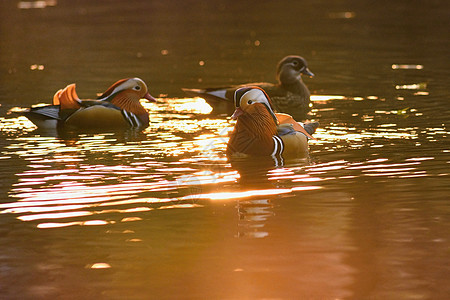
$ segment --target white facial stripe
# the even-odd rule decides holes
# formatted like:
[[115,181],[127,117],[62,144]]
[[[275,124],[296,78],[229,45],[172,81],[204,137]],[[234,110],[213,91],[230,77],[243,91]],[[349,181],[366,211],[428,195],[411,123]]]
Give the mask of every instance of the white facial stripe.
[[268,99],[266,95],[263,91],[259,89],[254,88],[244,93],[240,100],[240,107],[243,108],[252,104],[247,102],[250,100],[254,103],[259,103],[264,104],[272,116],[276,124],[278,124],[278,121],[276,116],[272,109]]
[[147,91],[148,90],[146,85],[143,81],[138,78],[133,78],[131,79],[130,79],[121,84],[114,89],[111,94],[113,94],[127,89],[131,89],[135,87],[137,85],[143,86],[145,91]]
[[132,88],[132,85],[130,84],[130,80],[128,80],[118,86],[113,90],[111,94],[114,94],[120,91],[130,88]]
[[241,106],[247,104],[248,100],[252,100],[254,102],[262,103],[267,105],[268,107],[269,105],[268,101],[265,95],[261,90],[257,89],[252,89],[248,91],[241,97]]

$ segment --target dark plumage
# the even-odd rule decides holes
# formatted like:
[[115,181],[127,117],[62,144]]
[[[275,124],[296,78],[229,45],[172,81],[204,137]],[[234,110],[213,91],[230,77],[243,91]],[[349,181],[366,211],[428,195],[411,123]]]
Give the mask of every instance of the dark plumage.
[[183,89],[187,94],[204,98],[216,111],[223,111],[230,114],[234,109],[233,97],[236,90],[246,86],[256,86],[262,88],[268,95],[272,101],[273,107],[276,112],[289,113],[295,120],[300,121],[306,119],[307,114],[310,110],[310,93],[307,87],[301,79],[302,74],[310,76],[315,76],[308,68],[306,60],[299,56],[286,56],[278,63],[277,70],[277,84],[265,83],[252,83],[235,86],[231,86],[218,88],[196,89]]

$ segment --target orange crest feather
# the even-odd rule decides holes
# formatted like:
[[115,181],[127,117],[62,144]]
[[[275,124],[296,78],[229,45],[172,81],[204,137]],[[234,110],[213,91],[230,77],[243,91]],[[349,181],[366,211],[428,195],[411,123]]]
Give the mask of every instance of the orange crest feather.
[[60,109],[78,109],[80,106],[80,101],[81,101],[77,95],[75,89],[76,85],[74,84],[70,84],[63,89],[56,92],[53,98],[53,104],[56,105],[60,105]]

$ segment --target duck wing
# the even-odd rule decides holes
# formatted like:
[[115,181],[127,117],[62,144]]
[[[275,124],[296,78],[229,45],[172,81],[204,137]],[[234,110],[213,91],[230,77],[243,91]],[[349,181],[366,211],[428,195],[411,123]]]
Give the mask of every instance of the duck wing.
[[[275,113],[279,123],[278,127],[278,134],[281,135],[287,135],[292,134],[292,131],[300,132],[310,139],[312,139],[316,140],[302,125],[294,120],[290,115],[282,113]],[[318,125],[318,122],[313,131],[314,132]],[[316,122],[314,122],[314,125],[316,125]],[[292,128],[290,129],[288,131],[288,128]]]
[[201,97],[205,99],[206,101],[217,102],[225,101],[229,102],[234,105],[233,100],[234,102],[234,94],[237,89],[248,86],[256,86],[261,88],[265,90],[269,90],[273,89],[274,85],[270,83],[258,82],[260,83],[252,83],[230,86],[226,86],[222,87],[199,89],[194,89],[182,88],[183,91],[190,96]]
[[232,86],[227,87],[213,88],[199,89],[195,89],[181,88],[187,95],[194,97],[200,97],[204,99],[212,105],[220,103],[224,101],[233,104],[234,90],[235,92],[236,88]]
[[35,107],[31,108],[27,111],[22,114],[30,120],[35,125],[40,128],[57,128],[57,123],[61,120],[59,114],[59,105],[47,105],[49,106]]
[[234,95],[236,90],[243,87],[252,86],[257,86],[265,90],[273,90],[275,86],[270,83],[251,83],[239,85],[220,87],[215,88],[195,89],[182,88],[183,91],[188,95],[192,97],[199,97],[204,99],[209,105],[213,107],[215,113],[223,113],[229,115],[233,113],[235,107],[234,100]]

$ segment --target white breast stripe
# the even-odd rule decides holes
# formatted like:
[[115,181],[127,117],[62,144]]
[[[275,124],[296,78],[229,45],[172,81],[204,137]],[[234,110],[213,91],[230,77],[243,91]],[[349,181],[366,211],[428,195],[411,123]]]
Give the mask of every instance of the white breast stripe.
[[124,110],[122,110],[122,113],[124,117],[131,126],[133,126],[133,125],[128,115],[128,112]]
[[273,136],[274,144],[274,150],[271,155],[273,156],[282,154],[284,149],[284,146],[282,141],[280,137],[277,136]]
[[283,153],[284,149],[284,144],[282,140],[279,136],[276,136],[276,137],[279,141],[280,145],[280,149],[278,154],[282,155],[281,154]]
[[136,115],[130,112],[123,110],[122,109],[122,113],[124,117],[129,123],[131,127],[138,127],[140,126],[140,122]]
[[139,127],[140,123],[139,120],[135,114],[131,113],[130,113],[132,117],[134,122],[133,122],[135,127]]
[[271,155],[271,156],[275,156],[277,154],[278,146],[278,141],[275,136],[272,137],[274,141],[274,150]]

